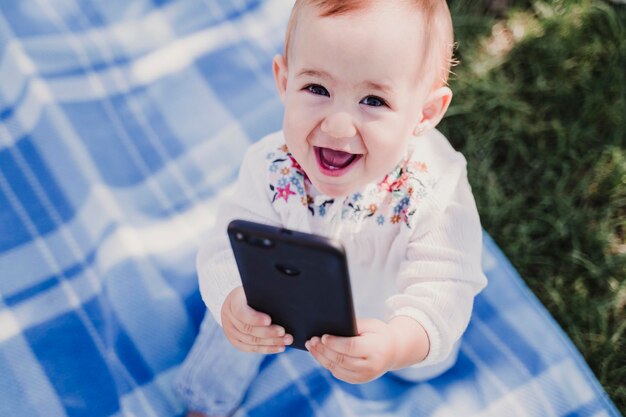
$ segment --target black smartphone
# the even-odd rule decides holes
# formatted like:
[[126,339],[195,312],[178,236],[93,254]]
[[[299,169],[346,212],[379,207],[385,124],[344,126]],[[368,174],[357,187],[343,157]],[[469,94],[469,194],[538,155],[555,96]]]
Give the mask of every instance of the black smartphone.
[[294,336],[292,347],[305,350],[304,343],[312,337],[327,334],[350,337],[356,335],[356,323],[345,250],[340,242],[325,237],[242,220],[233,220],[228,227],[228,234],[240,274],[248,305],[258,311],[268,314],[274,323],[284,327],[286,332]]

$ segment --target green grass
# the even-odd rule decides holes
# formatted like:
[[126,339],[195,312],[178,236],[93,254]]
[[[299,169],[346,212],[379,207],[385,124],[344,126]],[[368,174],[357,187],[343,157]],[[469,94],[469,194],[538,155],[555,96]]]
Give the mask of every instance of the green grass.
[[481,2],[457,0],[451,2],[458,43],[457,56],[462,60],[450,82],[455,95],[452,105],[440,128],[468,160],[470,178],[484,227],[495,239],[534,292],[569,335],[622,413],[626,411],[626,7],[600,1],[582,0],[543,2],[518,1],[502,16],[497,16]]

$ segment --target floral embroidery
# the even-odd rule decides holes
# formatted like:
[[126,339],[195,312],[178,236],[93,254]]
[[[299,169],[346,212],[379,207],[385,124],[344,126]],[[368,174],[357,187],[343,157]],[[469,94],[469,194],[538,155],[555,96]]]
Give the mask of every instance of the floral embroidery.
[[310,196],[309,195],[301,197],[301,202],[303,206],[308,206],[313,204],[313,198]]
[[[324,217],[326,214],[327,206],[333,204],[335,200],[334,199],[330,199],[325,201],[318,207],[318,213],[320,217]],[[311,213],[315,216],[315,208],[310,206],[309,209],[314,211]]]
[[283,198],[287,201],[288,201],[290,195],[296,195],[296,193],[290,190],[290,188],[291,184],[289,182],[284,188],[282,187],[278,187],[277,189],[278,191],[274,198],[274,199],[278,199]]
[[[404,224],[410,228],[411,224],[410,220],[416,211],[417,204],[427,196],[435,181],[429,172],[429,167],[425,162],[406,160],[401,163],[378,183],[369,185],[360,192],[355,193],[345,199],[340,214],[342,220],[361,221],[372,218],[376,225],[383,226],[388,222],[393,225]],[[267,154],[268,166],[270,174],[270,190],[273,194],[272,203],[284,202],[289,203],[291,196],[296,197],[300,205],[306,207],[312,216],[326,217],[330,205],[335,204],[335,199],[328,199],[320,203],[309,194],[312,184],[285,144]]]
[[282,199],[286,202],[289,202],[291,196],[295,196],[300,197],[301,202],[304,206],[308,206],[308,200],[305,195],[305,188],[304,184],[308,179],[297,162],[289,152],[287,146],[285,144],[276,150],[279,152],[271,152],[267,154],[266,159],[271,161],[269,168],[271,181],[268,188],[273,192],[272,203]]
[[425,162],[405,161],[400,164],[380,182],[374,186],[370,186],[367,190],[367,195],[360,193],[353,194],[347,203],[351,210],[342,212],[342,218],[350,218],[355,220],[368,218],[376,215],[375,220],[377,224],[381,226],[385,224],[387,220],[392,224],[404,223],[410,228],[410,219],[416,211],[416,203],[426,197],[428,190],[425,181],[431,186],[434,182],[428,178],[428,166]]

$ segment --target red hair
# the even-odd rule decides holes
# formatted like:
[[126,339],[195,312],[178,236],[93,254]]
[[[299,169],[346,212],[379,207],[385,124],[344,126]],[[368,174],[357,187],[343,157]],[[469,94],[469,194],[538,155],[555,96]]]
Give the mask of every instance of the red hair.
[[[428,58],[422,68],[423,75],[431,73],[434,80],[434,88],[447,84],[448,77],[452,66],[458,62],[453,58],[454,40],[452,22],[449,10],[445,0],[404,0],[404,2],[410,4],[414,9],[422,14],[424,21],[424,37],[423,41],[425,54]],[[288,55],[291,42],[300,12],[306,6],[311,6],[318,10],[320,17],[328,17],[348,14],[363,9],[376,0],[296,0],[291,13],[286,33],[284,54],[286,61]],[[394,0],[378,0],[389,2]]]

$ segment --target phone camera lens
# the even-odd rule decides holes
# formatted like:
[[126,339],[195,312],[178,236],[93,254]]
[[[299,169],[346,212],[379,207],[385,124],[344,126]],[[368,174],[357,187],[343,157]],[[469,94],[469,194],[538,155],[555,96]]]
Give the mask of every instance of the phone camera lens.
[[263,246],[268,247],[272,246],[272,241],[269,239],[266,238],[262,240],[262,242]]
[[237,232],[235,236],[237,240],[241,241],[244,240],[244,236],[241,232]]

